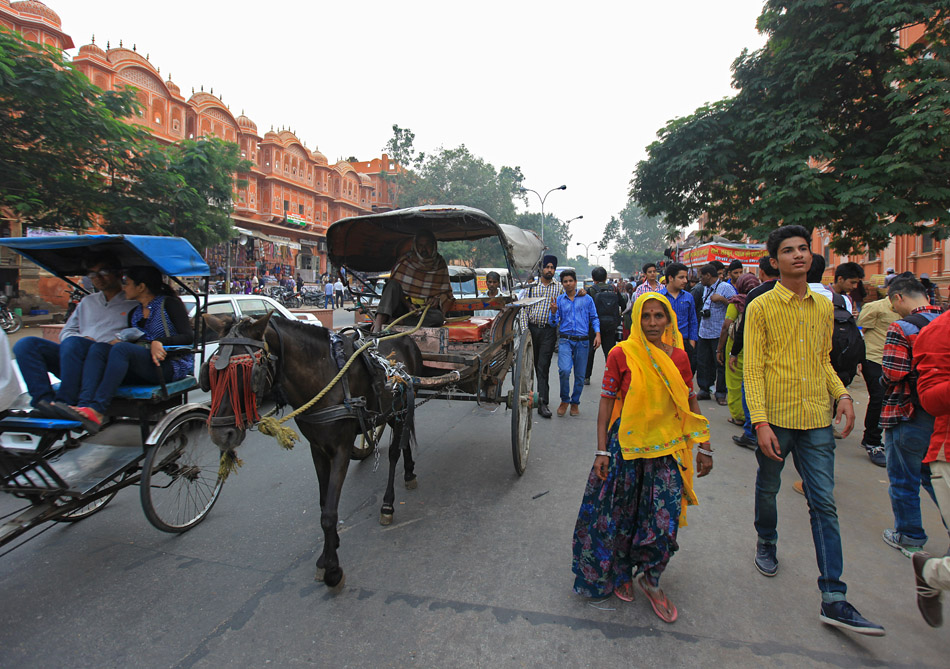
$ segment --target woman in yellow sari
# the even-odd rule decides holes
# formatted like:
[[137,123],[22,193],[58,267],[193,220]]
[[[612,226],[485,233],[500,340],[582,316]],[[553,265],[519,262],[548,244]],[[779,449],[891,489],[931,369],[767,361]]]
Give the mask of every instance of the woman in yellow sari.
[[662,294],[650,292],[639,297],[634,304],[630,337],[609,353],[603,383],[597,426],[597,450],[576,524],[573,542],[575,591],[591,597],[605,597],[612,592],[625,601],[633,601],[635,577],[658,617],[672,624],[679,615],[676,608],[658,585],[660,577],[676,549],[679,524],[685,524],[686,506],[698,503],[693,490],[692,446],[698,446],[695,469],[700,478],[711,471],[713,467],[707,420],[702,416],[692,386],[692,374],[672,307]]

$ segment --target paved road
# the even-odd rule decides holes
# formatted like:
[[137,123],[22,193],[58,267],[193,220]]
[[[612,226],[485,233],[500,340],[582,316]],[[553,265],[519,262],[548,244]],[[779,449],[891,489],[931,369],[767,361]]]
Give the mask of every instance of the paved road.
[[[351,466],[341,505],[341,554],[348,586],[336,597],[312,579],[322,537],[315,477],[305,446],[287,453],[257,433],[242,449],[245,467],[228,482],[218,504],[204,523],[183,536],[166,535],[147,525],[134,489],[123,491],[102,513],[76,525],[56,527],[0,559],[0,666],[328,666],[763,666],[947,666],[947,632],[926,627],[915,608],[910,562],[879,539],[890,518],[884,471],[868,463],[856,436],[839,443],[837,490],[851,600],[864,614],[888,627],[884,639],[861,638],[824,627],[817,620],[816,568],[804,499],[791,490],[791,470],[780,493],[781,571],[775,579],[762,578],[753,568],[752,494],[755,469],[753,453],[733,446],[725,408],[703,403],[712,423],[717,456],[714,473],[697,484],[702,505],[690,510],[690,525],[662,582],[681,612],[674,626],[658,621],[641,595],[633,604],[610,599],[597,606],[571,593],[571,532],[592,458],[596,392],[586,389],[580,417],[537,421],[527,473],[519,479],[510,463],[509,414],[458,402],[430,402],[419,409],[418,490],[397,489],[396,522],[385,529],[376,522],[385,482],[384,466],[374,472],[372,459]],[[924,506],[931,551],[943,553],[948,544],[930,500]]]

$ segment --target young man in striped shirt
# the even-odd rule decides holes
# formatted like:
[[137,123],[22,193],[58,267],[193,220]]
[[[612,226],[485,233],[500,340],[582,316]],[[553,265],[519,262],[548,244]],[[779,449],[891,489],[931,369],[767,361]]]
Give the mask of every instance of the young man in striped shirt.
[[759,448],[755,495],[755,527],[758,537],[755,566],[765,576],[777,575],[776,543],[778,538],[776,496],[780,487],[784,459],[790,452],[799,475],[803,478],[820,575],[818,583],[821,594],[820,621],[865,635],[884,636],[884,628],[865,619],[846,599],[846,584],[841,580],[843,561],[839,527],[834,497],[834,439],[832,427],[832,400],[837,401],[837,423],[846,418],[844,437],[854,428],[853,402],[831,365],[830,356],[833,323],[831,302],[810,290],[806,277],[811,264],[810,233],[801,226],[784,226],[771,233],[766,244],[771,261],[781,274],[775,288],[748,304],[746,315],[744,377],[751,420],[755,428]]
[[542,260],[542,268],[538,282],[527,289],[521,298],[544,298],[532,306],[522,310],[520,315],[522,329],[530,332],[533,342],[533,354],[539,399],[538,414],[544,418],[552,418],[549,406],[549,375],[551,362],[557,342],[557,329],[550,321],[550,307],[553,300],[563,293],[562,285],[554,279],[558,259],[552,255],[545,255]]

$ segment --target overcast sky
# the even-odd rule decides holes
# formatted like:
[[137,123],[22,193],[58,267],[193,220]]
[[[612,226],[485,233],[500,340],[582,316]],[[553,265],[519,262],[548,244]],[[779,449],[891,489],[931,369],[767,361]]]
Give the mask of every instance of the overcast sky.
[[[521,0],[470,2],[400,0],[347,2],[172,0],[148,3],[126,0],[47,0],[79,48],[95,33],[97,44],[133,44],[178,85],[187,98],[192,88],[214,89],[237,116],[243,109],[263,134],[272,126],[289,126],[309,148],[317,147],[332,161],[352,155],[364,161],[380,155],[395,123],[415,132],[417,150],[464,145],[494,166],[521,166],[526,186],[542,193],[564,183],[568,189],[550,194],[544,209],[564,220],[584,215],[571,225],[575,243],[598,241],[606,221],[624,207],[631,173],[660,128],[675,117],[687,115],[704,103],[730,95],[731,63],[743,48],[756,49],[765,42],[754,28],[763,0],[698,0],[575,2]],[[530,211],[539,211],[539,200],[529,193]]]

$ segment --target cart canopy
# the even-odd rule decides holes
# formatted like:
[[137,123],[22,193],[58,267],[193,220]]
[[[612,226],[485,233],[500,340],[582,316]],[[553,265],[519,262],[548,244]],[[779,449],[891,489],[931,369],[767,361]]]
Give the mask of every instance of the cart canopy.
[[110,252],[117,256],[122,267],[149,265],[156,267],[165,275],[179,277],[210,276],[210,268],[203,258],[187,240],[177,237],[133,235],[70,235],[11,238],[0,239],[0,245],[11,249],[43,268],[60,277],[75,276],[85,273],[84,258],[91,252]]
[[536,272],[539,267],[544,245],[536,233],[513,226],[497,223],[484,211],[464,206],[429,205],[343,219],[331,225],[327,232],[328,256],[333,263],[353,270],[366,272],[390,270],[408,247],[408,242],[422,230],[430,230],[438,241],[451,241],[472,240],[495,236],[499,238],[512,273],[521,278],[526,278]]

